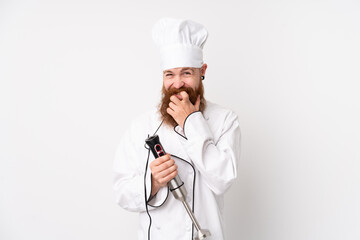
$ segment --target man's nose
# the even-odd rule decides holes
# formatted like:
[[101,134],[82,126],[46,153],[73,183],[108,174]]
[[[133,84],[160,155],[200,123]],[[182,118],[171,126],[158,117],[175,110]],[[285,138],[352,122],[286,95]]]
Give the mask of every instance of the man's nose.
[[182,80],[180,76],[177,75],[174,80],[173,87],[177,88],[178,89],[184,86],[185,84]]

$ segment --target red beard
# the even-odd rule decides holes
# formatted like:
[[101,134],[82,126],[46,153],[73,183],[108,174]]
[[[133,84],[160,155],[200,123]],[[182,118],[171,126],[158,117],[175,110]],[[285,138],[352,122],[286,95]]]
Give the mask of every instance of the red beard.
[[162,97],[161,102],[159,105],[159,112],[163,121],[165,125],[169,126],[174,127],[178,124],[177,123],[171,115],[167,113],[167,109],[169,106],[170,101],[170,97],[175,94],[179,93],[182,91],[186,91],[189,96],[189,99],[192,104],[195,105],[198,96],[200,95],[200,105],[199,109],[202,113],[203,112],[206,106],[206,101],[204,97],[204,90],[202,82],[200,80],[200,83],[199,88],[195,90],[191,88],[187,87],[183,87],[178,89],[174,88],[167,90],[166,90],[163,85],[162,90]]

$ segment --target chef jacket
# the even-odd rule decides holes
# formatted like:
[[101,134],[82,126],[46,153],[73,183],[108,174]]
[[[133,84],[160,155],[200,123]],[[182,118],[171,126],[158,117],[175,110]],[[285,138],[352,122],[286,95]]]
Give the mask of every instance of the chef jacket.
[[[183,129],[178,125],[173,128],[161,123],[160,116],[156,109],[150,111],[136,118],[133,123],[125,132],[117,149],[113,169],[115,174],[113,185],[116,201],[124,209],[139,213],[138,240],[150,239],[155,240],[192,240],[196,234],[196,230],[182,203],[174,198],[168,187],[162,187],[154,197],[149,201],[151,190],[151,171],[149,166],[154,157],[145,144],[145,139],[152,135],[156,132],[166,153],[170,153],[172,158],[178,166],[178,174],[184,183],[187,191],[187,201],[201,227],[210,231],[212,235],[206,240],[220,240],[225,239],[223,209],[224,211],[224,194],[237,177],[237,165],[240,155],[240,129],[237,115],[232,111],[207,101],[207,105],[203,113],[197,111],[190,114],[185,120]],[[151,225],[149,228],[150,220],[148,213],[151,218]]]

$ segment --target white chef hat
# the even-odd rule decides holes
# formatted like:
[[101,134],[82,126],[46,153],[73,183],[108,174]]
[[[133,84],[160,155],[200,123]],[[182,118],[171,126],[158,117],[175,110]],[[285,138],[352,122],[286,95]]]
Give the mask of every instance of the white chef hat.
[[166,18],[162,18],[154,26],[152,32],[153,39],[156,44],[160,48],[161,68],[163,70],[180,67],[189,67],[200,68],[203,64],[203,47],[207,39],[208,33],[206,29],[200,24],[189,20]]

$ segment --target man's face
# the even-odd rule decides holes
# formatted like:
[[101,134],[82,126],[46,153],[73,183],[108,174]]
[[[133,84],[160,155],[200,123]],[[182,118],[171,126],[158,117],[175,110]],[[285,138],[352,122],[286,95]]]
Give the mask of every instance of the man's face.
[[201,80],[201,76],[204,76],[207,66],[205,63],[201,68],[175,68],[163,71],[163,80],[162,97],[161,101],[159,105],[159,111],[165,124],[173,127],[176,125],[176,121],[167,113],[167,109],[169,106],[170,101],[170,97],[173,95],[177,96],[181,100],[183,99],[179,93],[184,90],[189,95],[189,99],[192,104],[195,104],[197,97],[200,96],[200,110],[202,113],[205,108],[206,104],[206,100],[204,98],[204,90],[203,85]]

